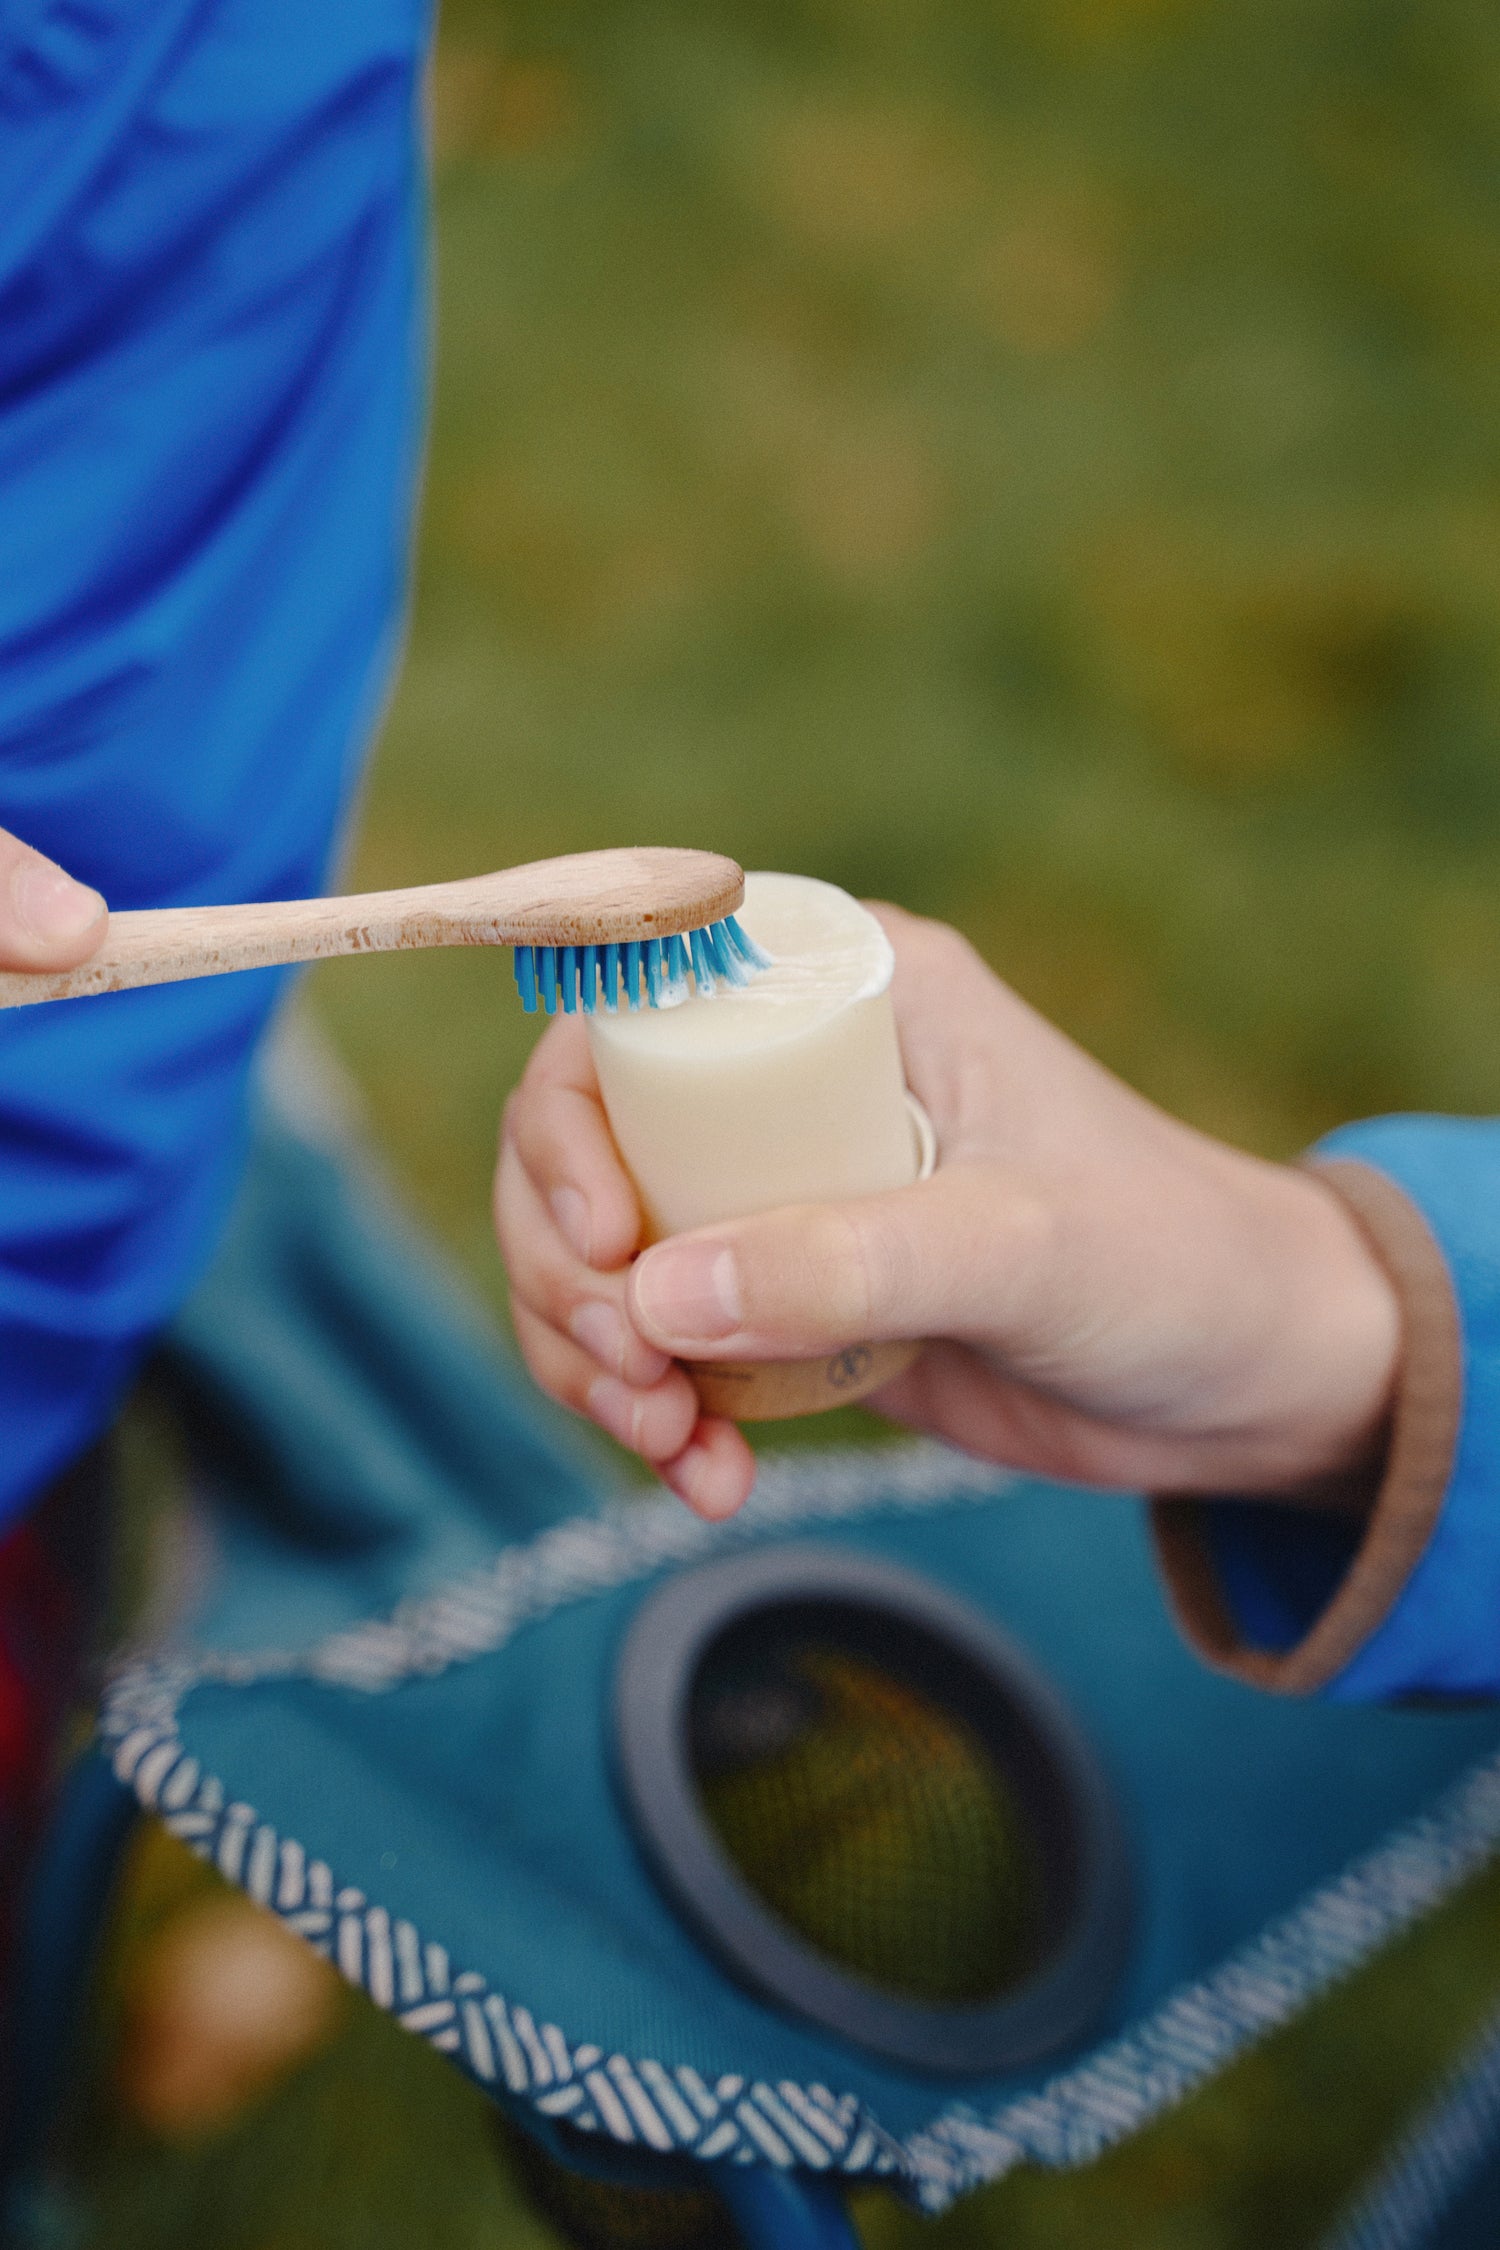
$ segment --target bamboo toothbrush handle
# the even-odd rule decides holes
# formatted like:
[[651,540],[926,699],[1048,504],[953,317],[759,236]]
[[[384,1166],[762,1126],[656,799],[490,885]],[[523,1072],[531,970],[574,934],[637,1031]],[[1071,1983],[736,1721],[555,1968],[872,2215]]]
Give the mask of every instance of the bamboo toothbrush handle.
[[105,941],[92,959],[65,973],[0,972],[0,1009],[54,999],[85,997],[135,986],[357,953],[461,944],[583,945],[621,943],[701,927],[734,912],[743,899],[743,871],[731,860],[707,852],[642,847],[573,855],[455,882],[335,898],[123,912],[111,916]]

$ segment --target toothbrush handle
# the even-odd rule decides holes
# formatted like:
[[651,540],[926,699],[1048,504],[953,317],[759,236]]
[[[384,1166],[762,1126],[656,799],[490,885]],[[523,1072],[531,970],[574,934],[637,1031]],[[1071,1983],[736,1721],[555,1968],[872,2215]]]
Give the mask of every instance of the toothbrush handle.
[[578,854],[455,882],[342,897],[281,902],[126,911],[112,915],[104,943],[90,960],[65,973],[0,972],[0,1008],[92,995],[149,984],[365,952],[463,944],[607,944],[693,928],[734,910],[743,894],[743,877],[735,863],[707,853],[640,848]]
[[69,971],[53,973],[0,972],[0,1007],[89,996],[130,987],[366,951],[382,951],[410,945],[497,941],[498,937],[439,907],[422,912],[395,904],[422,896],[416,891],[334,899],[148,910],[113,914],[102,946],[90,960]]

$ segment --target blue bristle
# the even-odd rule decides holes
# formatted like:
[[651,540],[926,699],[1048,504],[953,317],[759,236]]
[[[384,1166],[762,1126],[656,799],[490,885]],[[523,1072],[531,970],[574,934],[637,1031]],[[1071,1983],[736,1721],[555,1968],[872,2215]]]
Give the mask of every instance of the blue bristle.
[[747,966],[758,969],[768,968],[771,964],[770,958],[764,951],[742,928],[735,916],[731,915],[719,925],[730,944]]
[[687,946],[680,935],[673,934],[664,939],[662,952],[664,985],[661,1005],[674,1005],[687,997],[690,956]]
[[715,973],[727,983],[736,987],[744,984],[747,980],[746,970],[726,936],[723,922],[708,926],[706,937]]
[[769,966],[769,958],[732,916],[702,928],[643,941],[578,947],[517,946],[514,955],[514,974],[524,1012],[593,1011],[598,1005],[613,1013],[622,1003],[630,1008],[669,1006],[686,994],[690,974],[702,994],[712,994],[721,982],[735,988],[748,982],[748,971]]

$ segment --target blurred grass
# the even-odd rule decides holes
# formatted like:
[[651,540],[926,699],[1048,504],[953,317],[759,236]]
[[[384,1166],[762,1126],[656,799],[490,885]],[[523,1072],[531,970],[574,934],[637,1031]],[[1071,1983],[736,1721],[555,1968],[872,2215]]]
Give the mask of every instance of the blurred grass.
[[[1469,0],[687,0],[448,0],[433,88],[439,353],[411,650],[368,789],[353,873],[370,884],[451,877],[528,857],[620,841],[703,842],[757,865],[804,869],[957,921],[1020,989],[1145,1091],[1212,1131],[1284,1155],[1345,1116],[1396,1107],[1500,1109],[1500,180],[1500,19]],[[1239,2250],[1303,2242],[1500,1981],[1499,1885],[1488,1878],[1449,1914],[1127,2150],[1074,2181],[1025,2176],[925,2231],[883,2206],[864,2213],[870,2243],[1053,2245],[1124,2239],[1147,2250]],[[294,2090],[199,2158],[138,2151],[102,2164],[102,2241],[216,2249],[541,2242],[483,2157],[470,2094],[359,2008],[299,2114]],[[423,1210],[499,1302],[485,1198],[496,1111],[529,1042],[497,961],[458,953],[326,969],[313,992]]]
[[[1342,1117],[1389,1106],[1494,1107],[1500,1072],[1488,1001],[1500,969],[1500,570],[1499,24],[1482,5],[1153,0],[701,0],[451,3],[434,85],[440,352],[411,654],[368,794],[356,871],[371,881],[452,875],[526,856],[629,839],[703,842],[954,918],[1023,990],[1144,1089],[1211,1129],[1284,1153]],[[432,1216],[493,1282],[481,1193],[497,1099],[520,1065],[527,1033],[491,961],[454,957],[332,968],[318,994]]]

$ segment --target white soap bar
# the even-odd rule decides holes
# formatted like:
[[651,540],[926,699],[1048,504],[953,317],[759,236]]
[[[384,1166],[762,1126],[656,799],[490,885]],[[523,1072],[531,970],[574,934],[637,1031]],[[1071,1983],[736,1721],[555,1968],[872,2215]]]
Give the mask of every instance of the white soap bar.
[[692,996],[676,1008],[591,1016],[588,1030],[607,1114],[620,1152],[641,1194],[650,1232],[659,1236],[792,1203],[854,1197],[909,1184],[919,1167],[889,991],[894,962],[886,935],[869,912],[836,886],[801,876],[761,873],[748,875],[740,923],[774,960],[745,986]]

